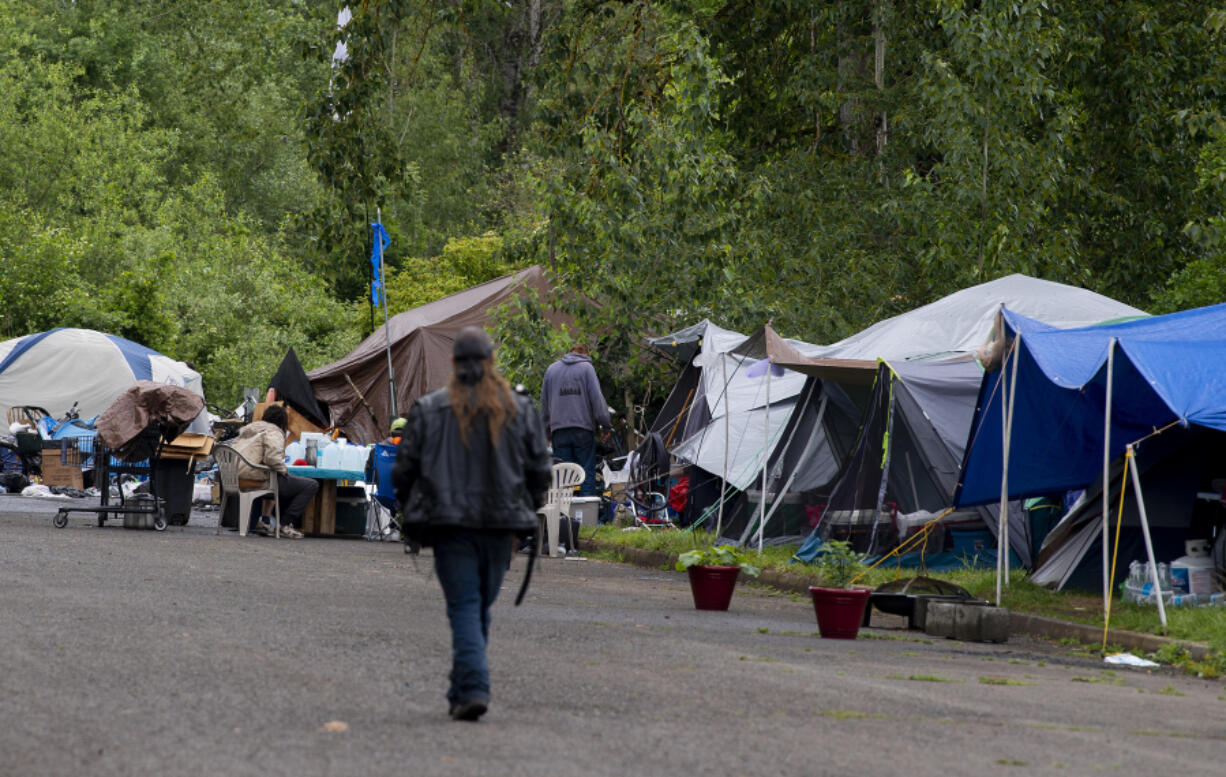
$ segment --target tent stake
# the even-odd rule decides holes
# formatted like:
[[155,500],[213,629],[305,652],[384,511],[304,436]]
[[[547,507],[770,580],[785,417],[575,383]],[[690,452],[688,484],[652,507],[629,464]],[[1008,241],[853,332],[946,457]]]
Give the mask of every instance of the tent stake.
[[1133,459],[1133,465],[1130,470],[1136,500],[1151,574],[1151,580],[1164,633],[1168,627],[1159,576],[1151,539],[1145,504],[1138,474],[1139,464],[1131,443],[1127,448],[1127,455]]
[[1110,600],[1110,575],[1108,567],[1109,561],[1109,516],[1110,512],[1109,497],[1110,431],[1113,396],[1113,367],[1116,338],[1111,338],[1108,343],[1106,397],[1104,415],[1104,430],[1102,482],[1102,524],[1101,528],[1102,540],[1102,560],[1103,604],[1104,615],[1109,614]]

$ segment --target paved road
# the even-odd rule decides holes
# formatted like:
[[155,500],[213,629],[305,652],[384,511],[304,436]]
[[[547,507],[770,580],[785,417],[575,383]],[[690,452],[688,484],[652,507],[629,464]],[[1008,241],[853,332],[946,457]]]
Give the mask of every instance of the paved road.
[[438,585],[395,545],[336,539],[277,540],[213,532],[208,514],[162,533],[95,526],[81,516],[60,531],[30,511],[0,516],[0,775],[751,775],[941,775],[1028,774],[1221,775],[1226,747],[1226,685],[1169,672],[1106,671],[1100,661],[1021,637],[1003,645],[962,644],[876,627],[854,642],[819,639],[809,603],[741,587],[728,613],[697,613],[682,575],[604,562],[546,559],[524,607],[511,607],[524,562],[517,559],[495,613],[491,658],[495,684],[492,711],[478,724],[450,722],[443,701],[449,642]]

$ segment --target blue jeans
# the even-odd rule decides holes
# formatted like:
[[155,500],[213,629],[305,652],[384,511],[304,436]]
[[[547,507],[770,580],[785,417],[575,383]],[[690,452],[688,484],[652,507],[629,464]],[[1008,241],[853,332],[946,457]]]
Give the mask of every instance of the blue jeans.
[[499,592],[512,552],[512,534],[508,532],[488,532],[469,530],[440,532],[432,538],[436,572],[446,599],[447,613],[451,628],[453,660],[447,699],[451,705],[479,698],[487,702],[490,698],[490,680],[486,652],[489,636],[490,616],[489,611]]
[[583,467],[586,477],[580,487],[579,496],[596,496],[594,474],[596,449],[594,431],[575,427],[559,428],[552,432],[552,444],[554,456],[564,462],[576,463]]

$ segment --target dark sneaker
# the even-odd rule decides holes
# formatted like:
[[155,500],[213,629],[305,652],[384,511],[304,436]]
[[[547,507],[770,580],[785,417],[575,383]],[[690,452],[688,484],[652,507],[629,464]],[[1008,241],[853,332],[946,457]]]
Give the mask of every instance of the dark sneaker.
[[488,701],[484,699],[475,698],[460,702],[451,705],[450,712],[450,716],[455,720],[475,722],[488,710]]

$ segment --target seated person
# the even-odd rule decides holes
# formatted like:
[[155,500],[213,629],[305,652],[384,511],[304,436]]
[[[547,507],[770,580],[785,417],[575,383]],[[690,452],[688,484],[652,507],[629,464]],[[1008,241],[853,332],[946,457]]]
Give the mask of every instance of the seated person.
[[407,418],[403,416],[399,416],[391,422],[388,435],[383,442],[393,445],[399,446],[403,433],[403,431],[407,423]]
[[[271,405],[264,412],[262,419],[244,426],[231,446],[249,462],[272,469],[276,475],[281,515],[281,537],[301,538],[302,517],[306,507],[319,489],[318,481],[288,474],[285,462],[285,433],[289,418],[281,405]],[[273,505],[267,497],[263,502],[263,511],[255,531],[266,536],[273,534],[270,519]],[[267,482],[267,474],[240,462],[239,480]]]

